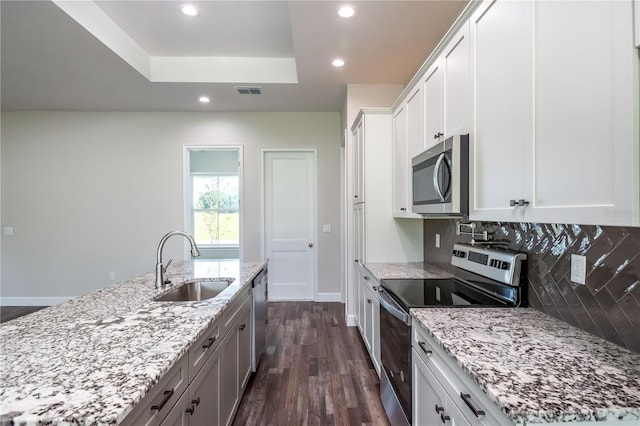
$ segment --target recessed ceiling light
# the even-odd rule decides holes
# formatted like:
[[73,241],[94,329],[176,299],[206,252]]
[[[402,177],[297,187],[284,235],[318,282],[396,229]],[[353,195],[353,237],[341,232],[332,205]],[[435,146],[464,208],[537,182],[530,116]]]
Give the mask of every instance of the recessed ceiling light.
[[196,16],[200,13],[197,7],[191,4],[184,4],[180,6],[182,13],[188,16]]
[[342,6],[338,11],[339,16],[346,18],[352,17],[355,13],[355,11],[353,7],[349,6]]
[[210,98],[206,96],[202,96],[198,98],[201,103],[208,103],[210,102]]
[[345,63],[344,60],[340,59],[341,58],[337,58],[333,60],[331,64],[335,67],[340,67],[344,66]]

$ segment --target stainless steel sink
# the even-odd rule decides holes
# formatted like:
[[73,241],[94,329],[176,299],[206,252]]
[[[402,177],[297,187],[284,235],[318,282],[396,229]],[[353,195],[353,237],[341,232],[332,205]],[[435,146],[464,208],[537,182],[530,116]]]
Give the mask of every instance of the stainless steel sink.
[[236,280],[233,278],[200,278],[188,281],[165,294],[153,299],[155,301],[168,301],[181,302],[207,300],[217,296]]

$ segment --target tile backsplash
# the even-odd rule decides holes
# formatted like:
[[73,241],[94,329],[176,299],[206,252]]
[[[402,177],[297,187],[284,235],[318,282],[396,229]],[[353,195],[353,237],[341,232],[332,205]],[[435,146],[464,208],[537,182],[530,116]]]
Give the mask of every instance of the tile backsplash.
[[[530,306],[640,354],[640,228],[555,224],[477,222],[477,229],[490,231],[493,240],[504,242],[506,247],[528,254],[528,289]],[[456,235],[456,220],[430,220],[424,220],[424,260],[451,270],[450,257],[454,242],[470,242],[470,237]],[[570,268],[571,254],[586,255],[587,265],[586,285],[581,285],[570,282]],[[435,234],[440,234],[440,248],[435,248]]]

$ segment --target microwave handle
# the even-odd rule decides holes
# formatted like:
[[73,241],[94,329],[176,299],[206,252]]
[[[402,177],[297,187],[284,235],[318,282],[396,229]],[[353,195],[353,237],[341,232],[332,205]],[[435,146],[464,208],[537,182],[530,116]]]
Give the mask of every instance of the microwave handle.
[[445,202],[445,198],[441,188],[440,187],[438,177],[441,168],[444,160],[445,160],[445,153],[442,153],[438,158],[434,167],[433,182],[434,187],[441,201],[441,202]]

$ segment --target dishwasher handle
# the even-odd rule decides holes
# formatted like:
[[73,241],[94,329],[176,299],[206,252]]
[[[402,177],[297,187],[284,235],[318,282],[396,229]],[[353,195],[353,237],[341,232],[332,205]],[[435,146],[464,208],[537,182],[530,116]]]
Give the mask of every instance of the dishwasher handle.
[[411,320],[410,315],[401,308],[384,289],[380,286],[378,290],[380,298],[379,297],[380,306],[384,308],[388,312],[396,318],[403,322],[406,326],[411,326]]

